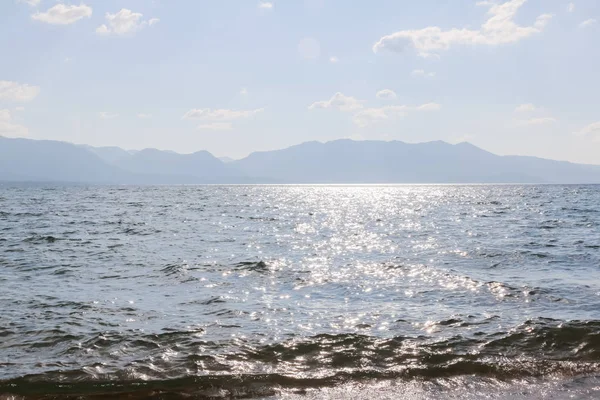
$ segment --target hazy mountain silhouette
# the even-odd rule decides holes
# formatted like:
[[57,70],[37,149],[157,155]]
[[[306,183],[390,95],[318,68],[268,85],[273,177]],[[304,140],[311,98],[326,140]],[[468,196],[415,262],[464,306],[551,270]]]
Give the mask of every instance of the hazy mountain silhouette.
[[11,181],[45,181],[105,183],[161,184],[247,182],[242,174],[227,166],[207,152],[200,152],[189,155],[181,155],[173,152],[148,149],[137,152],[130,152],[114,147],[95,148],[88,146],[80,146],[64,142],[5,138],[0,136],[0,180]]
[[107,164],[97,156],[84,148],[64,142],[39,140],[15,139],[0,137],[0,180],[49,181],[108,183],[126,181],[129,177],[127,173]]
[[107,147],[94,147],[86,145],[81,145],[86,149],[94,153],[104,161],[110,164],[115,164],[123,160],[128,158],[137,152],[135,151],[128,151],[115,146]]
[[49,181],[99,183],[156,184],[233,183],[600,183],[600,166],[585,165],[521,156],[497,156],[468,143],[452,145],[441,141],[415,144],[401,142],[363,141],[339,140],[325,143],[309,142],[276,151],[256,152],[241,160],[225,162],[204,151],[186,155],[152,149],[128,151],[115,147],[100,147],[80,146],[64,142],[0,138],[0,181]]
[[127,171],[139,174],[148,174],[166,177],[170,176],[175,177],[180,177],[183,182],[191,182],[198,181],[218,183],[240,181],[243,174],[238,171],[234,168],[230,167],[207,151],[201,151],[191,154],[179,154],[168,151],[162,151],[154,149],[145,149],[129,156],[129,157],[118,160],[115,165]]
[[399,142],[337,140],[328,143],[310,142],[275,151],[257,152],[232,164],[250,176],[295,183],[507,183],[542,183],[596,183],[600,182],[600,166],[592,166],[540,159],[532,157],[504,157],[495,155],[468,143],[453,145],[442,141],[414,144]]

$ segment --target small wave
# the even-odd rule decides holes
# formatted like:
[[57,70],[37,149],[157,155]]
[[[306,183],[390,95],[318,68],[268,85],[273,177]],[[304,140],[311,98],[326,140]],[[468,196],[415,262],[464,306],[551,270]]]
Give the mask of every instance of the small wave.
[[36,244],[49,243],[54,243],[59,240],[63,240],[53,236],[49,235],[47,236],[38,235],[30,237],[29,237],[23,240],[23,242]]
[[189,266],[186,264],[169,264],[160,270],[166,275],[169,276],[181,274],[185,274],[189,269]]
[[268,272],[269,270],[269,266],[263,261],[259,261],[257,262],[241,262],[235,265],[234,269],[235,268],[239,270],[244,270],[260,272]]
[[[53,382],[37,381],[38,376],[30,376],[8,382],[0,382],[0,393],[5,393],[3,399],[63,399],[74,400],[88,399],[125,398],[133,400],[150,399],[193,399],[200,400],[274,398],[285,394],[287,398],[304,398],[317,399],[378,398],[393,399],[402,398],[399,393],[408,394],[420,387],[420,396],[410,398],[449,398],[449,390],[461,392],[462,398],[509,398],[534,399],[542,391],[548,395],[551,384],[556,384],[556,378],[549,380],[533,379],[528,376],[517,375],[511,379],[497,379],[481,377],[482,373],[486,375],[495,372],[495,368],[483,365],[457,363],[450,368],[434,371],[435,378],[426,373],[409,375],[395,372],[364,371],[358,372],[339,372],[335,374],[316,377],[289,376],[280,374],[229,374],[229,369],[209,356],[193,359],[197,365],[209,365],[213,368],[221,368],[221,374],[162,380],[147,380],[145,375],[138,373],[123,374],[136,380],[107,380],[100,377],[94,381],[78,381],[68,384]],[[580,390],[576,385],[596,371],[592,368],[578,371],[585,375],[562,381],[574,383],[564,392],[572,399],[574,392],[581,392],[580,398],[596,398],[597,388],[591,385]],[[336,396],[326,395],[335,389],[342,392]],[[383,391],[385,382],[391,382],[387,391]],[[102,365],[97,365],[91,370],[102,370]],[[462,374],[456,375],[454,370],[459,370]],[[467,379],[459,376],[473,375]],[[402,388],[413,389],[406,392]],[[476,393],[472,393],[476,388],[480,389]]]

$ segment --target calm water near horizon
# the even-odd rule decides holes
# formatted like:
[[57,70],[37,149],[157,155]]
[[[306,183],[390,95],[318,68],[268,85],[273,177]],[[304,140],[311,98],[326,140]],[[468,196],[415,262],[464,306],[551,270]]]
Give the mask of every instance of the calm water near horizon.
[[0,184],[0,393],[35,398],[101,398],[118,394],[132,398],[233,398],[477,398],[600,398],[600,186],[521,185],[275,186],[77,186]]

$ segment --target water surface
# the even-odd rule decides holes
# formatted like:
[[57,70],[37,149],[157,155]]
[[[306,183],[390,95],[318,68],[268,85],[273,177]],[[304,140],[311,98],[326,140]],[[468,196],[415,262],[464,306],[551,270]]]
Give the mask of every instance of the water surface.
[[92,187],[0,185],[0,392],[38,398],[50,394],[96,398],[119,393],[134,397],[176,398],[187,395],[203,398],[255,397],[260,398],[398,398],[398,392],[407,398],[539,398],[600,397],[600,186],[222,186]]

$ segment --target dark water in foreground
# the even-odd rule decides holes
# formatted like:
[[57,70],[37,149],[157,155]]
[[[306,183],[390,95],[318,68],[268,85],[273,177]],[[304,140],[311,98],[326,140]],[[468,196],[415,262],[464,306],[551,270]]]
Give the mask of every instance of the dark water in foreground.
[[382,187],[252,186],[116,187],[0,186],[0,393],[33,398],[102,398],[120,395],[129,398],[355,398],[600,398],[600,186],[386,186]]

